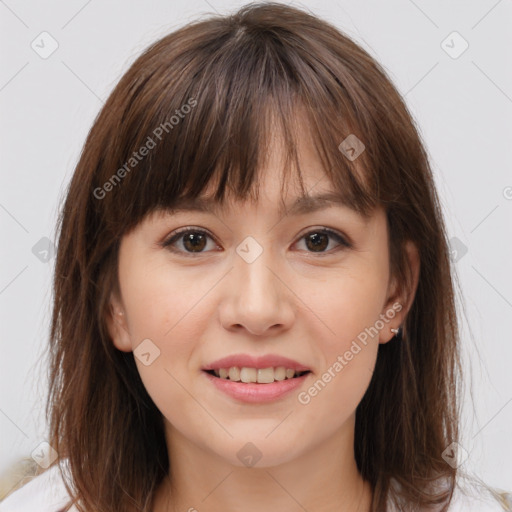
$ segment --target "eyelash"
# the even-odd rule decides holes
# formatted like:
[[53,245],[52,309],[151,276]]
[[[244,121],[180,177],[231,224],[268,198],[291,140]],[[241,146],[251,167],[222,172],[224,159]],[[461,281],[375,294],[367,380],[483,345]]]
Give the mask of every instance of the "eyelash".
[[[203,229],[186,227],[187,228],[182,228],[174,232],[171,236],[161,243],[162,247],[167,248],[172,252],[184,255],[187,257],[196,257],[196,255],[204,254],[204,252],[198,252],[196,253],[178,250],[172,247],[172,244],[182,238],[184,234],[192,233],[204,235],[212,239],[216,243],[212,235]],[[338,232],[328,228],[323,228],[319,229],[314,229],[306,233],[299,238],[299,241],[314,233],[319,233],[328,235],[335,239],[340,245],[337,249],[326,252],[320,252],[316,253],[312,251],[305,251],[311,254],[316,254],[322,256],[329,255],[343,248],[351,248],[352,244],[350,243]]]

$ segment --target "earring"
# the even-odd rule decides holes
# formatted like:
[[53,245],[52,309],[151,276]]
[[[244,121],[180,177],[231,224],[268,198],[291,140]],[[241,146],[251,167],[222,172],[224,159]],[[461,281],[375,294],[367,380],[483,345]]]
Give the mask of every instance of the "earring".
[[391,328],[390,330],[395,334],[395,338],[400,339],[401,339],[403,330],[401,325],[400,325],[398,329]]

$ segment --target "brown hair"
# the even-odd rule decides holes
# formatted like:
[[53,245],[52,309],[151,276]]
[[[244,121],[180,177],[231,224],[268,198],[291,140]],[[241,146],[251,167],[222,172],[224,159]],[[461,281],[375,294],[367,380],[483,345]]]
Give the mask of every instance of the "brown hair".
[[[223,202],[227,190],[243,200],[252,196],[274,129],[270,121],[277,122],[284,135],[288,163],[293,161],[300,177],[296,140],[298,111],[308,120],[299,126],[311,136],[332,185],[359,211],[367,216],[380,204],[386,209],[389,232],[391,272],[406,290],[412,280],[403,244],[409,240],[417,245],[421,262],[420,277],[414,300],[405,321],[402,341],[380,345],[374,374],[368,389],[356,411],[355,455],[359,470],[374,490],[373,511],[386,511],[386,499],[394,496],[411,506],[450,501],[457,471],[443,460],[442,451],[458,438],[458,390],[460,369],[454,291],[446,233],[427,155],[410,113],[382,67],[371,56],[332,25],[296,8],[274,3],[248,4],[232,15],[214,16],[189,24],[151,45],[124,74],[95,120],[74,173],[59,220],[59,235],[54,284],[54,305],[50,339],[51,375],[47,412],[50,422],[50,443],[69,464],[75,501],[86,511],[148,511],[155,490],[169,470],[162,416],[143,386],[132,355],[115,349],[106,327],[110,293],[117,288],[117,258],[120,239],[153,210],[170,207],[180,198],[196,198],[213,182],[216,200]],[[351,133],[363,142],[366,150],[353,162],[337,147]],[[449,484],[440,491],[433,485],[440,480]]]

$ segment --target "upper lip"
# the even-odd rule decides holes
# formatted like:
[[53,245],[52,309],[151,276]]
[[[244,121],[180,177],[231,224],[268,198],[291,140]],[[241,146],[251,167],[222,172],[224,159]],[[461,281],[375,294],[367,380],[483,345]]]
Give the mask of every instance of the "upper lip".
[[248,354],[235,354],[214,361],[201,368],[204,370],[217,370],[221,368],[240,367],[238,368],[245,367],[261,369],[272,367],[283,367],[297,371],[309,371],[310,369],[306,366],[294,360],[275,354],[269,354],[261,356],[252,356]]

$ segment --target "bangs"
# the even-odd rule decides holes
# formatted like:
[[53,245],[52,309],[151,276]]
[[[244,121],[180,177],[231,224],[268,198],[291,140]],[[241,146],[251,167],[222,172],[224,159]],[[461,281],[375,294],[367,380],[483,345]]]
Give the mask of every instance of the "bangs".
[[[283,141],[283,177],[289,177],[293,169],[303,194],[307,195],[303,182],[298,148],[303,137],[309,138],[332,186],[348,206],[367,218],[377,205],[379,152],[375,123],[367,121],[370,102],[358,89],[354,79],[330,49],[318,49],[326,54],[321,62],[314,59],[291,36],[271,30],[251,31],[251,27],[219,26],[214,30],[210,24],[201,38],[191,39],[182,30],[170,35],[149,48],[134,64],[123,78],[112,96],[125,103],[116,109],[121,118],[112,123],[112,134],[105,150],[105,159],[93,183],[95,194],[117,238],[135,226],[149,213],[158,209],[172,209],[180,200],[193,200],[211,190],[210,197],[222,204],[228,194],[239,200],[258,200],[259,170],[265,168],[276,140]],[[341,151],[340,146],[350,136],[364,143],[364,151],[354,160]],[[201,31],[202,22],[198,22],[196,31]]]

